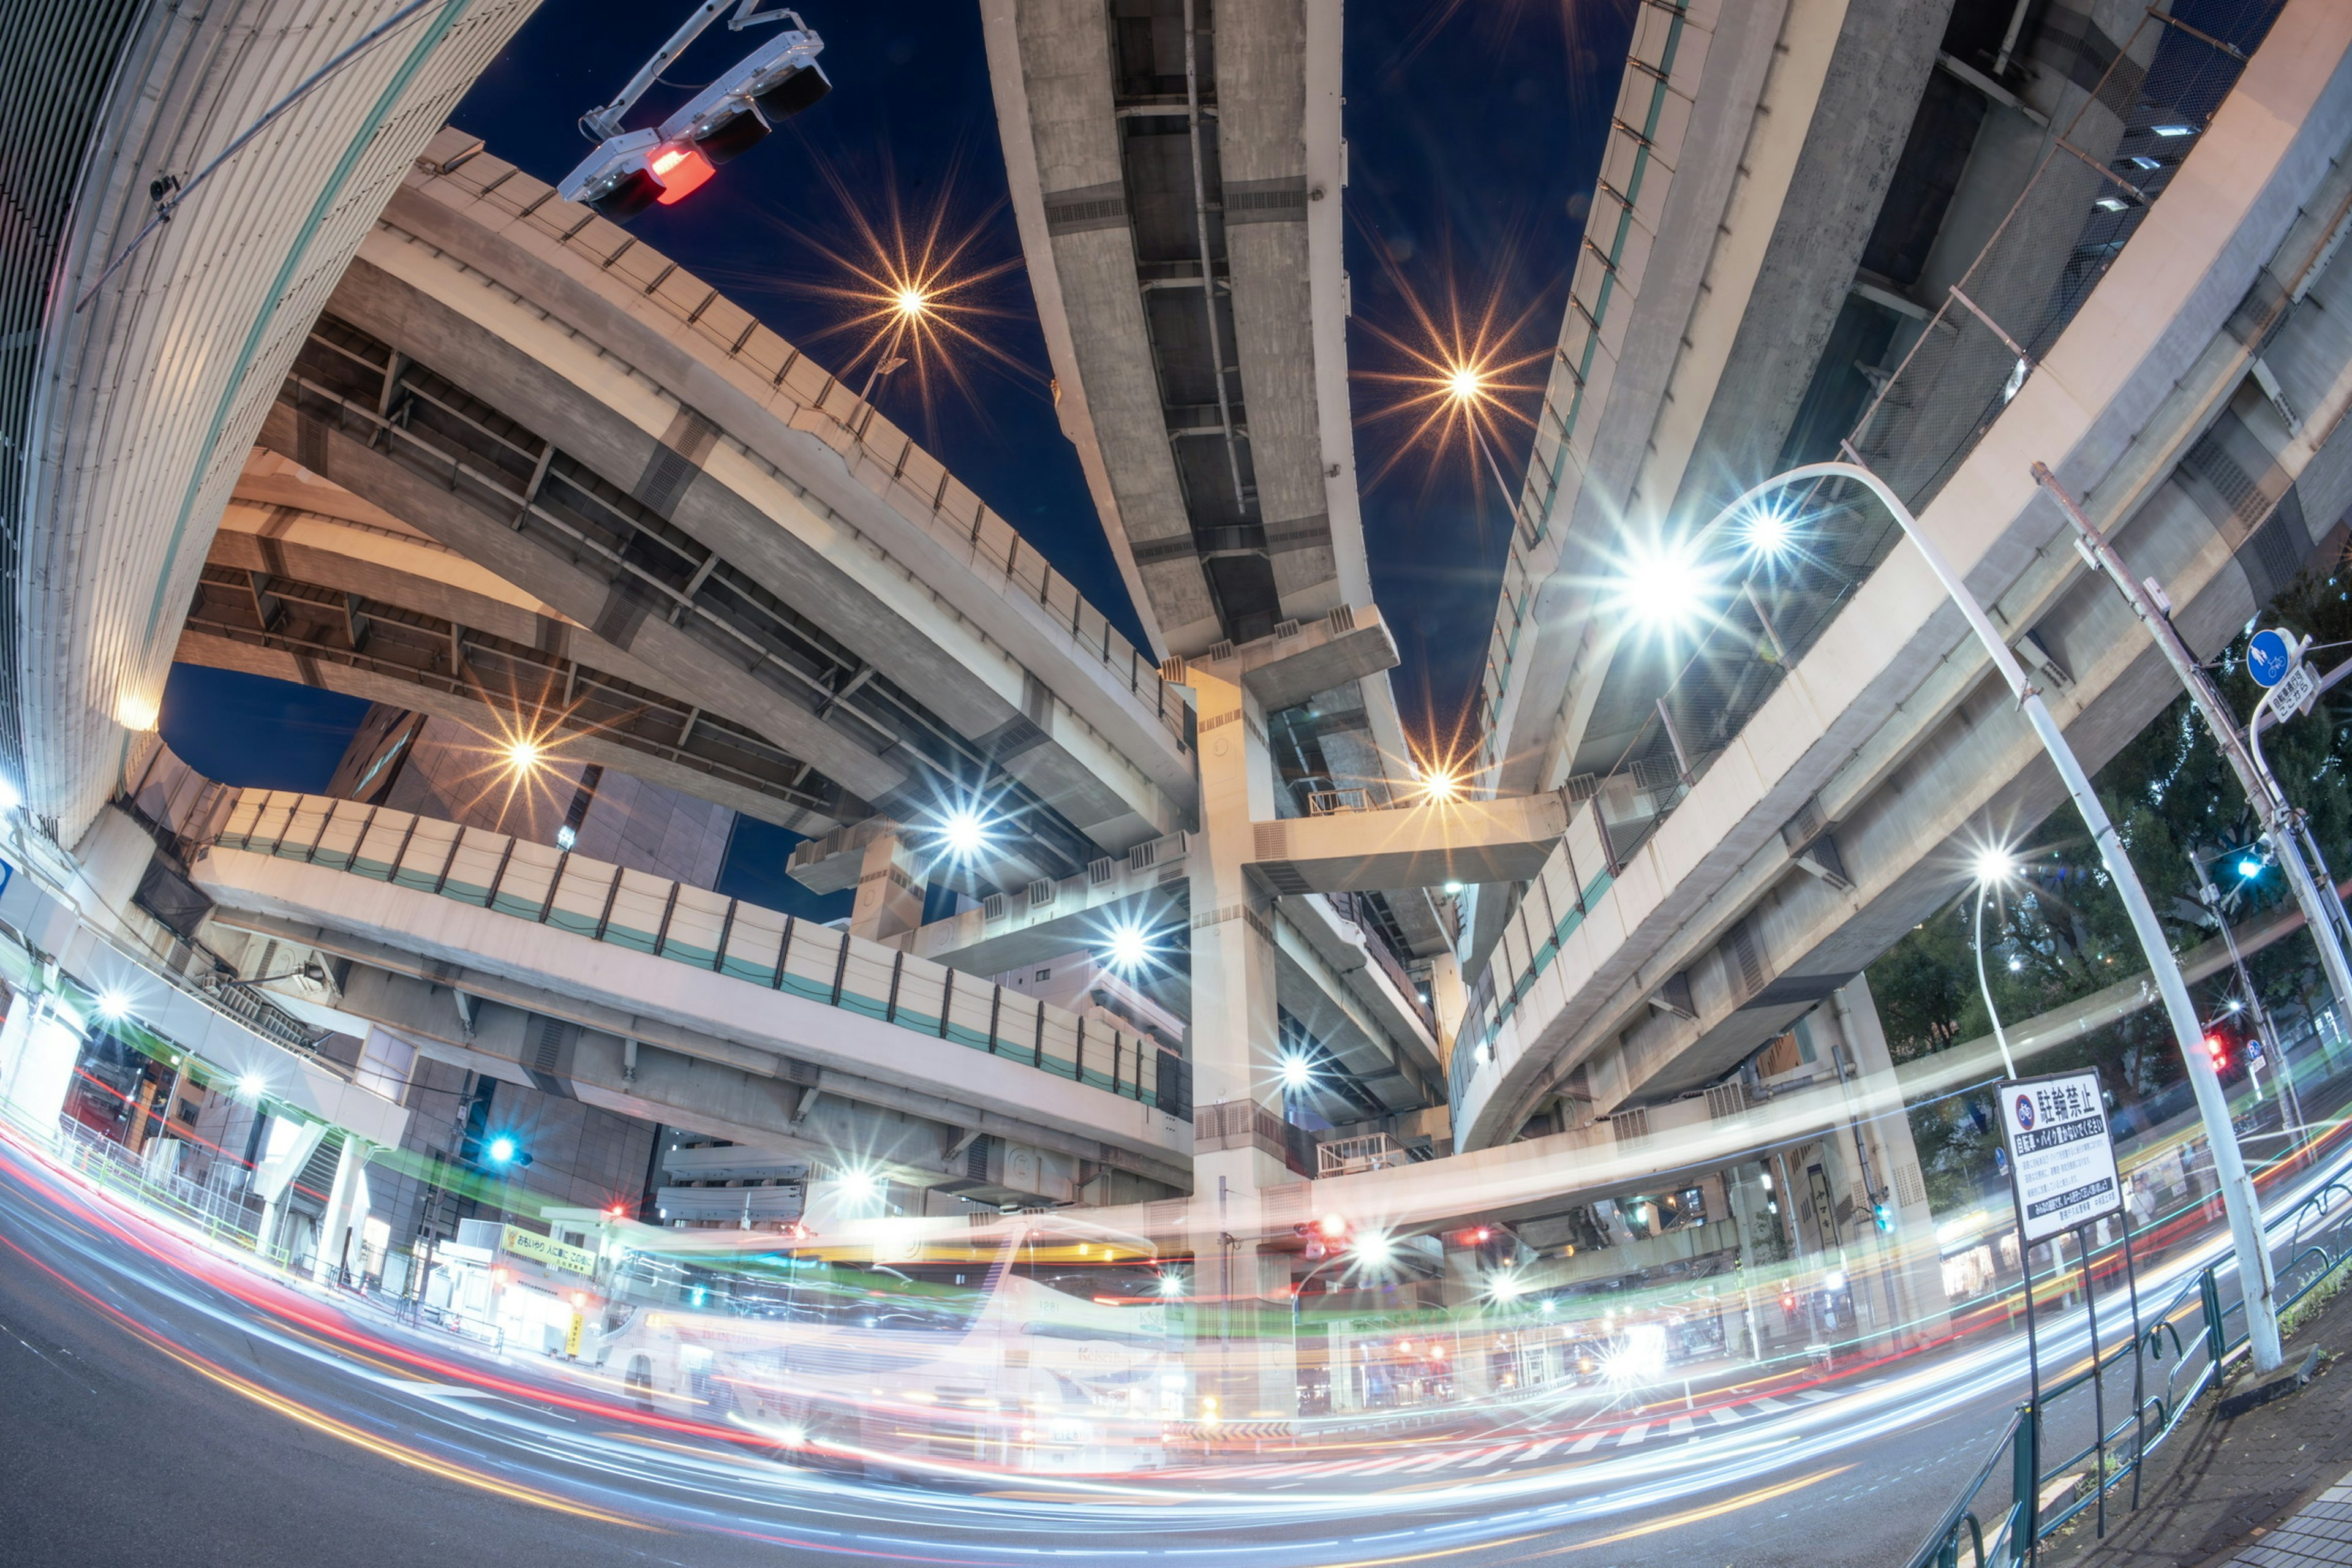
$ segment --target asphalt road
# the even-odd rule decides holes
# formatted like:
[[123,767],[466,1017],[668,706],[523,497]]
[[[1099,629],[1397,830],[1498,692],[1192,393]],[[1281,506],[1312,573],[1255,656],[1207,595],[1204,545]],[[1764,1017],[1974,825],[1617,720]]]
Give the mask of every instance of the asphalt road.
[[1534,1458],[1525,1434],[1428,1469],[1415,1458],[1379,1474],[1194,1476],[1105,1493],[1055,1482],[962,1493],[815,1473],[520,1364],[459,1359],[443,1338],[387,1327],[210,1254],[0,1145],[0,1564],[495,1564],[898,1563],[997,1564],[1040,1559],[1267,1565],[1566,1562],[1598,1564],[1899,1564],[1976,1467],[2022,1388],[2016,1356],[1991,1346],[1880,1370],[1810,1397],[1742,1408],[1736,1422],[1660,1411],[1643,1437],[1559,1443]]

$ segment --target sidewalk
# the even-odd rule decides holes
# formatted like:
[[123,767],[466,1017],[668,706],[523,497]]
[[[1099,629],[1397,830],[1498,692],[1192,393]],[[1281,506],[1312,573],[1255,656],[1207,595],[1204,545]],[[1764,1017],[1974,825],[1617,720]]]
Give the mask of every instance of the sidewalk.
[[2131,1511],[2128,1482],[2110,1495],[2107,1538],[2096,1541],[2090,1510],[2042,1547],[2042,1563],[2088,1568],[2302,1568],[2310,1563],[2352,1563],[2352,1374],[2345,1359],[2352,1351],[2352,1281],[2295,1327],[2287,1340],[2289,1361],[2306,1345],[2322,1346],[2324,1359],[2312,1383],[2299,1393],[2225,1422],[2217,1418],[2218,1399],[2210,1391],[2149,1464],[2137,1512]]

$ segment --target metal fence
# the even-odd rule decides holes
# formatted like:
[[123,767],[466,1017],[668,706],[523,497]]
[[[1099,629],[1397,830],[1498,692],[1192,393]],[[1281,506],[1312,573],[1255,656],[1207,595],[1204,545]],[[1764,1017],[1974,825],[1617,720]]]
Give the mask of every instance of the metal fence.
[[[2243,1300],[2224,1302],[2216,1266],[2208,1266],[2182,1283],[2157,1311],[2142,1320],[2138,1332],[2021,1405],[1988,1452],[1986,1461],[1908,1561],[1908,1568],[1986,1568],[2025,1562],[2034,1543],[2091,1510],[2103,1534],[2112,1497],[2129,1483],[2129,1507],[2137,1507],[2145,1463],[2246,1345]],[[2293,1209],[2264,1226],[2272,1247],[2284,1255],[2276,1273],[2281,1315],[2329,1283],[2352,1258],[2352,1164],[2346,1164]],[[2062,1405],[2105,1407],[2094,1396],[2128,1380],[2131,1390],[2119,1420],[2094,1421],[2088,1442],[2053,1459],[2046,1454],[2053,1412]],[[2074,1265],[2117,1279],[2118,1243]],[[2036,1289],[2048,1293],[2066,1270],[2053,1268]],[[2071,1477],[2078,1478],[2069,1495],[2057,1486]]]
[[497,833],[350,801],[278,791],[240,790],[230,802],[214,845],[298,861],[409,889],[682,964],[1000,1057],[1189,1119],[1191,1108],[1182,1063],[1155,1042],[877,942],[690,886]]

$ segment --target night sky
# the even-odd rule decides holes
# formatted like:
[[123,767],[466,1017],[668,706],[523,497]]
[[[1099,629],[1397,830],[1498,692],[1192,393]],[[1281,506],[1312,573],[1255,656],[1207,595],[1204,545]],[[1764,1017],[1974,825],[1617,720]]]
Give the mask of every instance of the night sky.
[[[1524,471],[1528,428],[1559,318],[1630,29],[1631,0],[1352,0],[1346,9],[1349,257],[1357,455],[1376,596],[1403,650],[1395,683],[1409,728],[1449,735],[1476,686],[1508,530],[1497,482],[1459,446],[1440,454],[1407,441],[1418,420],[1391,412],[1411,392],[1378,376],[1413,367],[1400,346],[1443,356],[1423,322],[1489,342],[1496,362],[1528,361],[1503,381],[1521,388],[1496,461],[1514,480]],[[871,340],[843,292],[874,255],[866,235],[934,231],[957,250],[957,272],[987,276],[954,298],[974,342],[957,340],[927,384],[902,370],[875,396],[1136,639],[1139,634],[1072,447],[1054,420],[1047,363],[1008,202],[975,0],[914,0],[853,5],[809,0],[802,13],[822,37],[835,92],[677,208],[656,208],[631,225],[648,242],[719,287],[824,363],[848,364]],[[550,0],[462,102],[452,121],[541,179],[557,180],[587,151],[575,118],[606,100],[686,13],[686,5]],[[326,693],[179,666],[165,698],[165,735],[194,764],[231,782],[319,787],[362,707]],[[751,46],[719,24],[667,77],[697,86]],[[648,124],[688,93],[656,86],[630,121]]]

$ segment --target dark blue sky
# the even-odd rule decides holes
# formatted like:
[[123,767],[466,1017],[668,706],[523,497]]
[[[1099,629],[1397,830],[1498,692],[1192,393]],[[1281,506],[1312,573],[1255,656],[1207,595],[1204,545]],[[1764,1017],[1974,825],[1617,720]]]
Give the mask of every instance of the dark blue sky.
[[[995,274],[972,295],[971,328],[992,352],[960,351],[967,385],[936,384],[929,400],[903,375],[876,398],[1130,633],[1136,625],[1076,461],[1052,413],[1048,368],[1009,209],[976,0],[807,1],[802,14],[824,37],[833,94],[677,208],[656,208],[632,225],[647,241],[720,287],[821,362],[847,363],[866,340],[833,289],[856,282],[839,259],[866,255],[859,221],[887,230],[891,211],[968,242],[963,265]],[[1425,348],[1423,316],[1519,325],[1503,344],[1506,358],[1536,357],[1514,380],[1541,386],[1626,45],[1629,0],[1355,0],[1346,9],[1351,364],[1361,374],[1405,367],[1392,339]],[[1450,730],[1479,675],[1507,530],[1496,483],[1462,458],[1397,451],[1414,420],[1382,416],[1400,389],[1360,375],[1353,386],[1360,473],[1381,476],[1363,499],[1375,593],[1402,647],[1398,695],[1414,730]],[[608,97],[687,11],[685,1],[550,0],[461,103],[453,121],[541,179],[558,179],[587,149],[574,121]],[[166,694],[165,731],[193,763],[236,782],[318,785],[331,770],[359,710],[325,693],[180,668]],[[698,84],[750,45],[719,25],[668,76]],[[1526,425],[1511,421],[1500,465],[1514,479],[1525,467]],[[641,124],[685,94],[657,88],[634,119]]]

